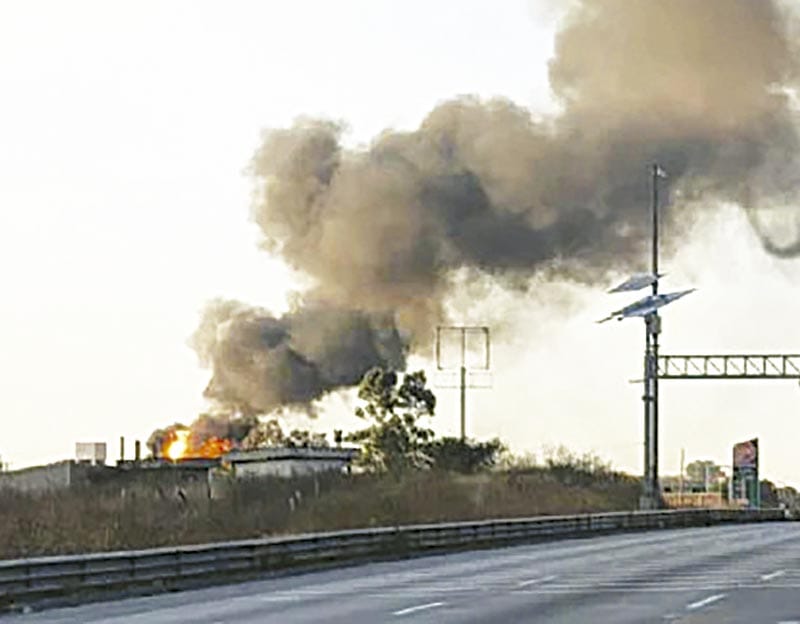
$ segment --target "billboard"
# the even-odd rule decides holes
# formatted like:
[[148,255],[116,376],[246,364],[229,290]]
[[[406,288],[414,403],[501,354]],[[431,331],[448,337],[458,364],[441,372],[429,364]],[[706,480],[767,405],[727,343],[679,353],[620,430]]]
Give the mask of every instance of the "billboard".
[[758,438],[741,443],[735,444],[733,448],[733,465],[734,469],[738,468],[743,469],[753,469],[757,470],[758,466]]
[[733,450],[732,498],[746,501],[748,507],[760,507],[759,464],[759,453],[758,438],[735,444]]

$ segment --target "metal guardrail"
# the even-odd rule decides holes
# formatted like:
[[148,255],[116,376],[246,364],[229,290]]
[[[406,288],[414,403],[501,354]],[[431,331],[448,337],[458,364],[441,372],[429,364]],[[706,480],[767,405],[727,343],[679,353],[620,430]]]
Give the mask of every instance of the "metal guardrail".
[[117,595],[152,593],[220,582],[228,582],[286,570],[346,564],[359,561],[388,559],[429,553],[471,549],[622,531],[782,520],[787,518],[782,510],[727,510],[696,509],[647,512],[609,513],[450,523],[356,530],[189,546],[0,561],[0,610],[58,602],[75,602]]

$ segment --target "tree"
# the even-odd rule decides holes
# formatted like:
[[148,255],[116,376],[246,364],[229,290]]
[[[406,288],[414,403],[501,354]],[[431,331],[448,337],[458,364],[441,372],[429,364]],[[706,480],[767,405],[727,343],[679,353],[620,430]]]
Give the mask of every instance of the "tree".
[[287,439],[287,444],[294,447],[313,448],[329,448],[326,433],[314,432],[307,430],[296,429],[291,431]]
[[286,436],[278,420],[274,418],[266,421],[260,422],[250,430],[242,442],[243,449],[256,449],[266,447],[284,446],[286,442]]
[[267,421],[260,422],[252,428],[242,442],[242,447],[246,449],[255,449],[269,447],[279,447],[283,446],[311,448],[324,448],[329,446],[325,433],[318,433],[307,430],[295,429],[289,433],[285,433],[278,419],[274,418]]
[[435,415],[436,398],[432,391],[426,387],[426,378],[423,371],[405,374],[399,386],[397,372],[380,368],[373,368],[365,374],[359,387],[358,397],[367,404],[356,409],[355,415],[371,424],[366,428],[349,434],[346,439],[360,444],[363,450],[358,463],[374,472],[385,472],[398,476],[407,470],[428,467],[431,463],[430,457],[426,454],[427,444],[433,437],[433,431],[420,425],[421,419]]
[[789,510],[795,517],[800,511],[800,493],[794,488],[790,486],[784,486],[777,490],[778,504]]
[[463,473],[474,473],[486,468],[490,468],[495,465],[500,455],[506,448],[498,438],[487,442],[475,442],[452,437],[446,437],[430,441],[426,446],[425,451],[435,469]]
[[762,507],[769,508],[777,508],[781,502],[778,489],[775,484],[768,480],[760,480],[760,502]]
[[714,485],[725,476],[721,467],[714,462],[709,460],[698,460],[690,463],[686,466],[686,473],[690,481],[694,483],[707,483],[712,490]]
[[587,485],[599,482],[615,481],[620,477],[613,471],[610,464],[592,452],[587,452],[582,455],[573,452],[564,446],[560,446],[556,448],[549,447],[544,449],[544,466],[551,477],[561,483],[569,485]]

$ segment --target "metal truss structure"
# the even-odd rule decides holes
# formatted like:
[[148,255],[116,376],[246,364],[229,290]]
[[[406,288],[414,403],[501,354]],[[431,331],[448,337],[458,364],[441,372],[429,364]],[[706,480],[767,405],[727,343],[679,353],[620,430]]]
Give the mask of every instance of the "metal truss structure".
[[747,354],[743,355],[662,355],[658,357],[658,379],[704,379],[708,380],[747,379],[800,379],[800,355],[778,355]]

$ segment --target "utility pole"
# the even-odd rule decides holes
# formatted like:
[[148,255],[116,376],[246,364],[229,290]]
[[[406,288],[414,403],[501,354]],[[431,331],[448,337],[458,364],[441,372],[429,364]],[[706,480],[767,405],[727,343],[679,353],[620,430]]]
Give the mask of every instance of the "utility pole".
[[732,464],[730,475],[728,479],[728,505],[729,507],[733,506],[735,496],[734,489],[734,467]]
[[[661,320],[657,310],[645,317],[646,334],[644,368],[645,391],[643,396],[645,421],[644,426],[645,441],[644,448],[644,475],[643,493],[640,506],[645,509],[654,509],[660,505],[660,489],[658,475],[658,372],[657,368],[658,358],[658,336],[661,330]],[[658,179],[665,175],[658,164],[652,164],[651,171],[652,259],[651,271],[654,278],[652,284],[652,295],[658,295],[659,245],[658,232]]]
[[[644,465],[640,503],[641,509],[657,509],[662,503],[659,479],[659,378],[711,378],[704,369],[699,377],[694,370],[689,371],[689,363],[693,362],[692,356],[667,356],[663,358],[659,356],[659,337],[661,333],[661,319],[658,309],[694,291],[693,289],[670,293],[659,294],[659,227],[659,179],[668,177],[658,164],[653,163],[650,170],[651,178],[651,273],[637,273],[609,292],[620,292],[638,290],[651,286],[652,294],[614,312],[597,322],[602,323],[612,319],[618,320],[643,316],[645,321],[645,343],[643,387],[644,421]],[[781,378],[789,376],[787,370],[791,368],[800,376],[800,364],[794,364],[794,356],[739,356],[745,363],[744,368],[747,375],[747,362],[760,359],[766,372],[767,361],[772,368],[779,359],[783,367]],[[680,375],[674,375],[675,364],[685,363],[684,369]],[[707,362],[713,356],[698,356]]]
[[642,498],[639,505],[641,509],[651,509],[653,494],[651,490],[652,478],[652,453],[651,449],[652,409],[653,391],[651,383],[651,336],[649,326],[649,317],[645,318],[646,340],[644,363],[644,392],[643,396],[644,406],[644,461]]
[[[652,469],[653,479],[652,487],[654,492],[656,506],[659,505],[660,497],[659,470],[659,402],[658,372],[657,367],[659,347],[659,341],[658,337],[661,330],[661,320],[657,310],[651,323],[653,352],[652,365],[653,401],[652,411],[653,417],[652,431],[653,461]],[[652,169],[652,227],[653,231],[652,252],[652,273],[657,278],[659,270],[659,238],[658,215],[659,211],[658,180],[663,173],[658,164],[653,164]],[[652,294],[657,296],[658,292],[659,279],[654,279],[652,286]]]
[[466,330],[461,330],[461,355],[460,378],[460,438],[463,443],[466,439],[466,358]]

